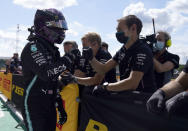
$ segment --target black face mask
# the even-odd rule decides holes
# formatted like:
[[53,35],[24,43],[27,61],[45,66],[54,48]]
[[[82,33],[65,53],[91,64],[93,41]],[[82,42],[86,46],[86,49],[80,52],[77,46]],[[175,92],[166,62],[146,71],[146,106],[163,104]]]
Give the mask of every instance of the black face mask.
[[60,44],[64,41],[65,37],[65,35],[59,35],[57,39],[55,41],[56,44]]
[[55,31],[58,35],[55,41],[56,44],[60,44],[64,41],[65,37],[65,32],[61,30],[57,30]]
[[124,36],[124,32],[116,32],[116,38],[120,43],[125,44],[126,44],[129,38],[130,37]]

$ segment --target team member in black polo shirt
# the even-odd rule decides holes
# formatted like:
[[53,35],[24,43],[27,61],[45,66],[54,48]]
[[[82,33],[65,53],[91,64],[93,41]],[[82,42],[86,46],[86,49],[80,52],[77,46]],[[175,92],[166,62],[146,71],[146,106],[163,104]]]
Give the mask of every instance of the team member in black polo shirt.
[[[86,89],[89,94],[89,92],[91,93],[94,87],[94,85],[97,85],[102,83],[106,81],[107,82],[116,82],[116,72],[115,68],[114,68],[107,73],[106,75],[104,74],[96,73],[93,69],[88,60],[86,60],[83,56],[80,60],[80,68],[81,72],[75,72],[75,74],[82,74],[81,77],[76,77],[78,84],[84,85],[90,87]],[[92,54],[96,59],[102,63],[104,63],[108,61],[111,57],[110,53],[106,52],[107,51],[102,50],[101,45],[101,38],[97,33],[91,32],[86,34],[82,37],[82,44],[84,48],[86,48],[91,47],[93,50],[93,54]],[[78,76],[80,75],[75,75]]]
[[179,56],[171,53],[167,51],[167,48],[171,46],[171,39],[170,35],[166,32],[162,31],[159,31],[156,36],[157,41],[154,46],[154,52],[156,52],[154,56],[154,62],[155,72],[157,88],[161,88],[164,85],[170,81],[173,75],[173,71],[174,69],[179,67]]
[[91,62],[92,67],[98,72],[98,73],[103,74],[105,73],[119,64],[120,72],[120,77],[121,81],[114,83],[110,83],[104,86],[97,86],[98,89],[101,90],[105,89],[109,91],[115,91],[132,90],[136,90],[148,92],[154,92],[156,88],[155,81],[154,82],[153,61],[153,56],[151,51],[147,45],[143,41],[139,40],[139,35],[141,31],[142,27],[142,23],[141,20],[134,15],[129,15],[127,16],[122,18],[118,20],[118,23],[116,37],[119,42],[123,44],[122,48],[118,51],[117,52],[114,57],[104,64],[99,63],[96,58],[92,57],[92,50],[90,49],[85,49],[83,52],[88,58]]
[[156,114],[160,114],[164,111],[165,107],[167,112],[169,115],[175,114],[178,115],[181,115],[185,117],[188,117],[188,78],[188,60],[183,70],[180,74],[175,80],[170,82],[159,89],[151,96],[147,103],[147,107],[148,111]]

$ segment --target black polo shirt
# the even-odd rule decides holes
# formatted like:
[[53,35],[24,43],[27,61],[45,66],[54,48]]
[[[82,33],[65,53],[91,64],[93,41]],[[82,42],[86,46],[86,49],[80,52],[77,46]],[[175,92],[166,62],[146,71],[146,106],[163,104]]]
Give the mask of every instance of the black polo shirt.
[[137,40],[127,51],[124,46],[118,51],[117,52],[113,58],[119,65],[120,79],[121,80],[128,78],[130,76],[130,72],[133,71],[139,71],[144,73],[144,75],[138,86],[139,87],[135,90],[147,92],[153,92],[156,90],[156,86],[155,82],[153,66],[153,57],[152,52],[148,45],[142,41],[141,40]]
[[174,68],[172,70],[165,72],[159,73],[155,71],[155,75],[156,79],[157,88],[160,88],[167,83],[172,79],[174,69],[178,68],[179,66],[179,56],[168,52],[169,51],[165,51],[157,60],[162,64],[168,61],[172,62],[174,64]]
[[185,73],[188,73],[188,59],[186,63],[186,64],[183,70]]

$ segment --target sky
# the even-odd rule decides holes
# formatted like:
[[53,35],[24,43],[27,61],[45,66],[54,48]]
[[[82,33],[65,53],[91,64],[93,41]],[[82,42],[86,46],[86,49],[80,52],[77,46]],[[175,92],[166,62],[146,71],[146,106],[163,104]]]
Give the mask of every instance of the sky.
[[[81,37],[88,32],[96,32],[101,35],[102,41],[109,43],[109,50],[112,55],[116,54],[115,53],[122,45],[118,43],[115,37],[117,23],[117,19],[127,15],[131,14],[135,15],[140,18],[143,23],[143,27],[141,35],[145,36],[153,33],[152,18],[156,19],[155,20],[155,25],[156,30],[163,30],[169,32],[171,36],[172,42],[172,46],[168,50],[172,53],[178,54],[180,57],[180,63],[184,65],[188,57],[188,0],[2,0],[0,7],[0,16],[1,20],[0,25],[0,57],[11,57],[14,52],[18,52],[20,54],[23,48],[27,42],[27,38],[30,33],[26,30],[33,25],[33,21],[35,13],[37,9],[53,8],[57,8],[63,13],[68,24],[69,29],[66,33],[66,40],[75,40],[78,44],[80,49],[82,50]],[[58,45],[60,51],[63,56],[63,45]],[[19,32],[18,34],[17,26],[19,23]],[[16,38],[19,40],[16,43]]]

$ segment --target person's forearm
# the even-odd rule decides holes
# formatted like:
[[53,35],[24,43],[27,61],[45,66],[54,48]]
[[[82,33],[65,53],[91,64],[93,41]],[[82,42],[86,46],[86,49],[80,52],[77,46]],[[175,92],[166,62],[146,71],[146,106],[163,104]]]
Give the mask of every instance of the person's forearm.
[[165,93],[165,97],[168,99],[177,94],[185,90],[180,83],[174,80],[165,85],[161,88]]
[[115,83],[110,83],[107,88],[107,90],[112,91],[118,91],[116,92],[120,91],[131,90],[136,90],[137,86],[133,84],[133,82],[127,79],[121,81],[119,81]]
[[76,77],[77,81],[78,84],[87,86],[98,85],[102,82],[98,80],[99,81],[96,80],[92,77],[80,78],[82,77]]
[[159,63],[154,57],[153,61],[154,63],[154,67],[157,72],[161,72],[161,68],[162,68],[160,61]]
[[115,83],[110,83],[108,87],[107,85],[107,89],[110,91],[117,91],[132,90],[136,90],[140,82],[143,77],[144,73],[143,75],[143,72],[135,71],[131,71],[130,76],[126,79],[119,81]]
[[75,69],[74,74],[74,76],[84,78],[82,77],[86,77],[84,72],[80,71],[79,69]]
[[167,61],[164,63],[163,64],[158,61],[158,60],[154,58],[153,60],[155,69],[158,73],[160,73],[172,70],[174,68],[174,64],[170,61]]

